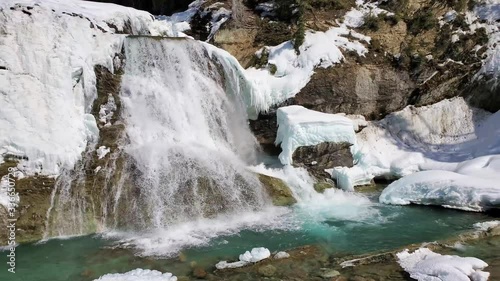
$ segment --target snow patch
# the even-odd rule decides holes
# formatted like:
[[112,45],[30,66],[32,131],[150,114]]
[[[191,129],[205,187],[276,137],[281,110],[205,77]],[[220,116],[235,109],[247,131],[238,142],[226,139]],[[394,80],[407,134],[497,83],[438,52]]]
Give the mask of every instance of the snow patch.
[[344,17],[344,23],[347,27],[356,28],[361,27],[364,23],[364,18],[369,15],[374,16],[378,16],[381,14],[385,14],[389,16],[394,15],[394,13],[386,11],[386,10],[378,8],[379,2],[367,2],[363,0],[356,0],[357,7],[351,9]]
[[410,277],[420,281],[486,281],[490,274],[481,270],[488,266],[488,264],[479,259],[471,257],[463,257],[437,254],[426,248],[421,248],[410,254],[407,249],[397,254],[398,262],[403,269],[410,274]]

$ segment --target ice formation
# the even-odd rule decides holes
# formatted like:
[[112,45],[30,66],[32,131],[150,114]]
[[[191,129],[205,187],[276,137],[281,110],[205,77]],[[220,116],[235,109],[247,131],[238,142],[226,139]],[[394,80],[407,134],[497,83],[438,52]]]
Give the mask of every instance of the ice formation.
[[0,103],[2,107],[0,114],[0,164],[7,154],[24,159],[19,167],[28,174],[38,173],[48,175],[58,174],[61,168],[72,168],[86,147],[88,141],[99,137],[95,118],[89,113],[96,95],[94,65],[99,64],[113,71],[113,57],[121,51],[124,34],[114,34],[127,28],[134,34],[161,34],[168,31],[166,27],[156,23],[149,13],[112,4],[97,3],[85,1],[65,0],[4,0],[0,2],[2,30],[3,35],[0,39]]
[[281,144],[282,152],[279,156],[281,163],[287,165],[292,163],[292,156],[294,151],[301,146],[307,146],[319,144],[323,142],[337,142],[335,143],[346,142],[352,144],[351,149],[353,155],[357,152],[356,135],[354,130],[357,125],[353,124],[352,120],[340,114],[328,114],[306,109],[301,106],[292,106],[282,107],[277,110],[277,118],[278,126],[277,137],[275,143],[277,145]]
[[487,272],[481,271],[489,265],[480,259],[469,257],[463,257],[437,254],[426,248],[422,248],[410,253],[406,250],[397,254],[398,262],[403,269],[410,274],[410,277],[420,281],[487,281],[490,274]]
[[116,273],[108,274],[104,275],[99,278],[93,281],[177,281],[177,277],[176,277],[171,273],[163,273],[159,271],[146,269],[137,269],[124,273]]
[[356,165],[352,168],[340,167],[332,170],[332,176],[337,179],[340,187],[347,190],[353,190],[354,186],[369,183],[374,177],[399,178],[420,171],[441,169],[445,166],[450,165],[482,156],[500,154],[500,112],[493,114],[477,109],[469,107],[462,98],[454,98],[428,106],[417,108],[410,106],[398,112],[393,113],[380,121],[372,122],[357,135],[357,143],[360,151],[355,155]]
[[266,248],[260,247],[258,248],[254,248],[250,251],[251,252],[247,251],[239,256],[239,261],[229,263],[226,261],[221,261],[219,262],[215,265],[217,269],[237,268],[245,266],[251,263],[254,263],[270,257],[271,256],[270,251]]

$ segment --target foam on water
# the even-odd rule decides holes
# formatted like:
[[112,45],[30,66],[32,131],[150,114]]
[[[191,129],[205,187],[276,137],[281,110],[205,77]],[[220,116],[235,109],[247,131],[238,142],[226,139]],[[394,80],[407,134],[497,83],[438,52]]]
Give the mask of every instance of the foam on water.
[[240,230],[244,229],[257,231],[278,229],[287,230],[298,229],[297,223],[289,217],[290,209],[282,207],[269,207],[257,212],[247,212],[237,213],[230,215],[222,215],[213,219],[199,219],[181,223],[164,229],[159,229],[155,231],[146,233],[120,232],[114,231],[103,233],[103,237],[108,238],[119,239],[118,246],[128,248],[134,249],[138,255],[145,256],[172,257],[176,255],[180,251],[186,248],[208,246],[213,239],[220,236],[227,236],[237,234]]

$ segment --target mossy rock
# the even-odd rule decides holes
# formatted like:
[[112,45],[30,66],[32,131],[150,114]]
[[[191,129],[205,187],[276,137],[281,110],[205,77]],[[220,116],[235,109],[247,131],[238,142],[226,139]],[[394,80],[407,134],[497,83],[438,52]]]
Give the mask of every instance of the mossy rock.
[[289,187],[280,179],[265,175],[261,174],[258,174],[259,179],[262,184],[267,192],[271,196],[273,204],[277,206],[289,206],[294,204],[297,202],[292,193]]

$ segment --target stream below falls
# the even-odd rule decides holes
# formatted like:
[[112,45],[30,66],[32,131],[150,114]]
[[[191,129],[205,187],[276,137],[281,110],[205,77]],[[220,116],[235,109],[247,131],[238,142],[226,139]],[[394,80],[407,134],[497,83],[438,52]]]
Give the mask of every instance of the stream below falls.
[[[328,255],[337,257],[362,254],[383,250],[390,250],[413,243],[428,242],[452,237],[464,231],[471,230],[474,223],[494,219],[486,214],[418,206],[393,206],[380,204],[377,200],[380,190],[359,194],[346,193],[333,189],[335,199],[328,204],[298,204],[292,208],[280,208],[263,211],[274,212],[272,216],[254,214],[254,219],[246,219],[246,215],[237,215],[239,221],[244,220],[246,224],[231,225],[231,220],[221,219],[214,221],[200,222],[196,225],[179,225],[177,229],[167,230],[157,233],[140,234],[109,233],[53,239],[42,242],[20,245],[16,250],[16,274],[0,271],[0,280],[75,281],[93,280],[107,273],[122,273],[138,268],[156,269],[165,272],[171,272],[177,276],[188,276],[194,266],[204,268],[209,272],[213,270],[215,263],[221,260],[236,260],[240,254],[254,247],[266,247],[273,251],[287,250],[306,245],[315,245]],[[181,247],[176,239],[184,240]],[[2,254],[1,260],[5,262],[6,256]]]

